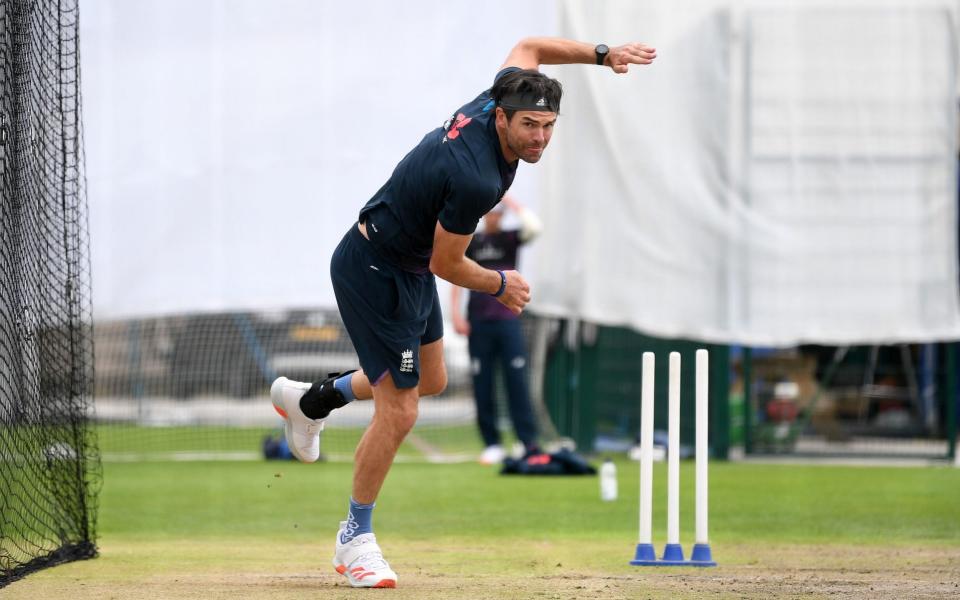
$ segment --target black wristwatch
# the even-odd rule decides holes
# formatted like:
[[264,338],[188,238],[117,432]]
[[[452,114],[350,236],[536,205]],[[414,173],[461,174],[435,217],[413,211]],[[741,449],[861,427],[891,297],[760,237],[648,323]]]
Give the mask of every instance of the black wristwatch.
[[609,49],[607,45],[603,44],[598,44],[595,48],[596,65],[603,65],[606,57],[609,53]]

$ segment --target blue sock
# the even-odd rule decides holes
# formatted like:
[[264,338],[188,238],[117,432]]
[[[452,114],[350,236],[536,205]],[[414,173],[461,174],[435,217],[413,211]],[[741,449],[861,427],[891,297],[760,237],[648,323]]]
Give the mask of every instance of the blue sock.
[[346,402],[350,402],[356,399],[356,397],[352,389],[351,380],[353,373],[349,373],[340,377],[334,381],[334,386],[343,396]]
[[367,533],[372,533],[372,513],[375,503],[365,504],[358,503],[351,497],[347,521],[344,526],[340,541],[342,543],[346,543],[358,536]]

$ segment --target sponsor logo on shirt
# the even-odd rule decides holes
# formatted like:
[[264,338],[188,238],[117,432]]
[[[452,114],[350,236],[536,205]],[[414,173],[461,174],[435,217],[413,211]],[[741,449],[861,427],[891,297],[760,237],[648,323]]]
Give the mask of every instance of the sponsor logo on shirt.
[[482,262],[485,261],[492,261],[502,259],[505,255],[505,251],[502,249],[489,244],[485,244],[476,250],[474,257],[474,260]]
[[473,118],[467,117],[460,112],[456,117],[446,122],[444,127],[447,131],[446,135],[443,140],[444,143],[450,140],[455,140],[460,134],[460,130],[471,122]]

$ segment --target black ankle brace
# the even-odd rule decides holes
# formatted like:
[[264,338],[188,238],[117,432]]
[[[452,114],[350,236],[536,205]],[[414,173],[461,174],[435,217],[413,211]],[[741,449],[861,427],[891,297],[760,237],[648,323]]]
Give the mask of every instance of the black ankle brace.
[[312,419],[319,419],[327,417],[332,410],[345,406],[347,403],[342,393],[334,387],[333,380],[329,379],[321,382],[315,382],[300,400],[300,407],[305,416]]

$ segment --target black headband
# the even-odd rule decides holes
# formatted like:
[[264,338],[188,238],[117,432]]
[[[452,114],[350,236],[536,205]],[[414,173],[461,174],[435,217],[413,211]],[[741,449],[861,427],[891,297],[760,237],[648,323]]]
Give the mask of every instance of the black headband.
[[498,103],[499,106],[505,109],[529,111],[535,111],[558,112],[558,106],[554,106],[549,99],[545,96],[533,93],[522,93],[517,92],[505,94]]

